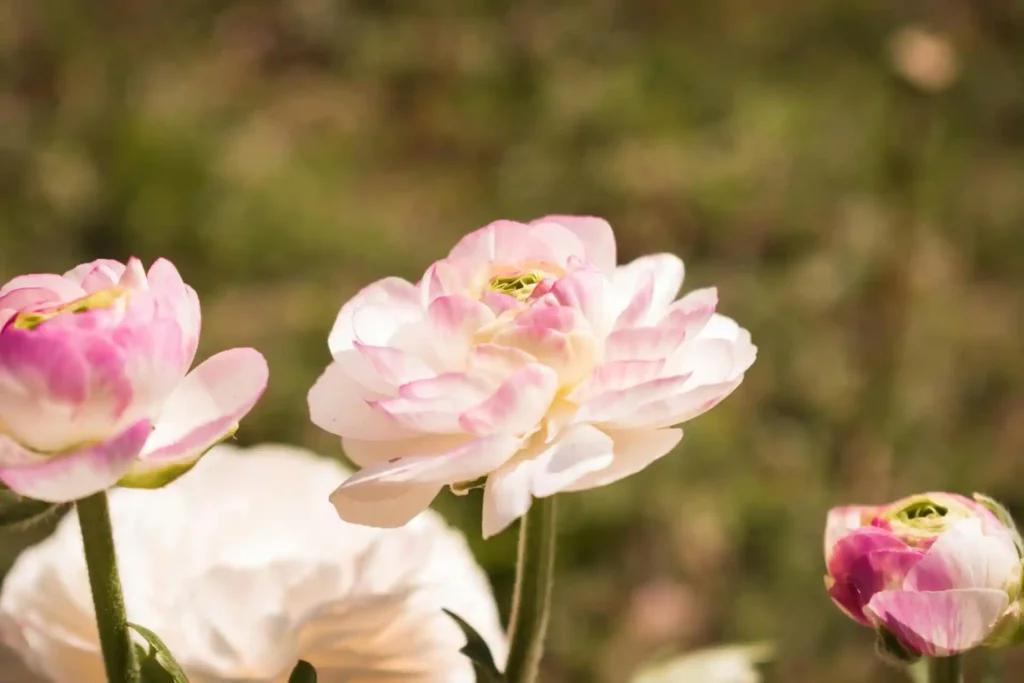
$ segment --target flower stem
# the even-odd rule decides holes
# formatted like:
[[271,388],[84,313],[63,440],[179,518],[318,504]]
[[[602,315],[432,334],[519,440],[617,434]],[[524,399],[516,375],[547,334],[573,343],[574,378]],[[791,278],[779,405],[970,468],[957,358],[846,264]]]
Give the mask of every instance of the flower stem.
[[556,542],[556,521],[554,497],[535,499],[530,509],[521,521],[516,577],[509,631],[510,642],[506,676],[507,683],[536,683],[548,622],[553,584],[553,572]]
[[126,616],[123,594],[118,571],[106,493],[100,492],[76,502],[97,624],[107,677],[109,683],[139,683],[139,668]]
[[941,657],[929,658],[927,664],[927,669],[928,673],[927,678],[927,683],[963,683],[963,659],[962,655],[954,655],[949,657]]

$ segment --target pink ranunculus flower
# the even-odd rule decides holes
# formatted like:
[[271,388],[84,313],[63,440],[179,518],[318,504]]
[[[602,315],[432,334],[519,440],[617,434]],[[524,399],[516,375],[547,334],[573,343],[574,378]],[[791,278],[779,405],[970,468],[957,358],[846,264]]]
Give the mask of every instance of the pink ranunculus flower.
[[831,509],[826,526],[825,554],[828,572],[825,583],[834,602],[858,623],[875,628],[882,637],[879,642],[911,659],[921,655],[937,657],[954,655],[982,645],[1001,644],[1019,623],[1022,568],[1020,537],[1010,517],[1000,505],[981,495],[973,500],[951,493],[927,493],[906,498],[884,506],[850,506]]
[[608,223],[600,218],[549,216],[526,224],[500,220],[466,236],[415,285],[393,276],[369,285],[342,307],[328,341],[334,360],[308,394],[312,421],[342,438],[345,453],[362,468],[331,496],[343,520],[372,526],[399,527],[429,505],[445,484],[460,493],[484,480],[483,536],[498,533],[528,510],[533,498],[605,485],[637,472],[676,447],[683,434],[676,426],[709,410],[739,385],[757,355],[748,332],[729,318],[716,314],[717,291],[703,288],[676,300],[684,275],[683,261],[671,254],[655,254],[617,268],[615,239]]
[[183,282],[172,262],[158,259],[146,273],[140,261],[133,258],[126,265],[109,259],[81,265],[64,274],[35,274],[16,277],[0,289],[0,481],[18,494],[54,503],[75,500],[116,485],[157,487],[190,468],[206,450],[235,431],[239,421],[255,404],[267,384],[268,368],[264,359],[255,349],[237,348],[216,354],[189,372],[197,347],[200,330],[200,305],[195,291]]

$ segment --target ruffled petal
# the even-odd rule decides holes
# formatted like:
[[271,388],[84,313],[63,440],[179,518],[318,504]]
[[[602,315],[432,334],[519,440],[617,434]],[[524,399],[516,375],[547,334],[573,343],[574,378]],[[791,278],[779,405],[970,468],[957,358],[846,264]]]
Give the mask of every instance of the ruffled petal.
[[954,655],[977,647],[988,637],[1009,604],[1008,595],[1002,590],[977,588],[932,592],[921,592],[898,590],[880,592],[874,596],[865,608],[873,623],[884,626],[908,647],[926,656],[941,657]]
[[[57,503],[77,500],[112,487],[129,470],[153,430],[149,420],[140,420],[118,435],[106,441],[88,446],[75,451],[53,456],[39,462],[14,466],[0,466],[0,481],[19,494],[34,499]],[[15,460],[28,461],[31,454],[17,452],[25,450],[7,437],[0,436],[0,461],[9,462]]]

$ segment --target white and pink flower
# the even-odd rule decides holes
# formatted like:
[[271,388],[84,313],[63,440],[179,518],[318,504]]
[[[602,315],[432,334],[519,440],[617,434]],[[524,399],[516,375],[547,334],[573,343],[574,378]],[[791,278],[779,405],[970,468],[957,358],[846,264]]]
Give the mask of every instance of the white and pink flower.
[[834,602],[856,622],[875,628],[894,638],[904,653],[937,657],[955,655],[982,645],[998,644],[1016,629],[1020,615],[1019,599],[1022,579],[1022,563],[1019,537],[1011,520],[993,503],[983,498],[972,500],[952,493],[929,493],[906,498],[882,507],[854,506],[835,508],[829,513],[826,531],[827,589]]
[[676,300],[684,275],[683,261],[671,254],[655,254],[617,268],[615,239],[608,223],[600,218],[549,216],[526,224],[499,220],[464,237],[443,260],[433,263],[417,285],[391,276],[366,287],[342,308],[328,340],[334,360],[308,394],[312,420],[341,438],[347,455],[362,468],[331,496],[343,520],[374,526],[399,527],[427,507],[446,484],[458,492],[485,479],[483,529],[485,537],[499,532],[528,510],[533,498],[605,485],[637,472],[675,448],[683,434],[676,426],[709,410],[738,386],[757,355],[748,332],[729,318],[716,314],[717,291],[700,289]]
[[238,348],[216,354],[190,372],[200,335],[200,305],[195,291],[184,283],[171,262],[158,259],[147,273],[134,257],[127,265],[108,259],[81,265],[64,274],[35,274],[16,277],[0,289],[0,482],[23,496],[56,503],[78,499],[118,484],[148,487],[160,485],[189,468],[206,450],[235,431],[239,421],[255,404],[267,384],[268,369],[264,358],[254,349]]

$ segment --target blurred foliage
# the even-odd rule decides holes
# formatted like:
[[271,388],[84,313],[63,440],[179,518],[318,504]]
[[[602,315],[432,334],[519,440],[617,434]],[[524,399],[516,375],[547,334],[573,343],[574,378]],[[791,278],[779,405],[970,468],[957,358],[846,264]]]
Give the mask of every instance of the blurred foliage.
[[[546,681],[620,683],[645,659],[711,643],[771,638],[780,648],[768,680],[801,683],[903,680],[872,657],[874,638],[833,609],[822,587],[821,530],[826,509],[835,503],[878,502],[930,488],[988,492],[1024,516],[1024,38],[1024,4],[1018,0],[875,2],[871,0],[642,0],[397,2],[393,0],[180,0],[170,4],[131,0],[0,0],[0,275],[61,270],[95,257],[170,257],[202,296],[205,322],[201,355],[239,344],[264,350],[273,368],[268,395],[239,432],[240,442],[291,441],[339,455],[338,441],[308,423],[304,393],[327,363],[326,336],[339,306],[361,286],[388,273],[415,279],[462,234],[496,218],[528,219],[552,212],[601,214],[616,226],[622,261],[653,250],[678,252],[688,263],[687,287],[718,285],[724,310],[751,329],[761,355],[742,388],[720,407],[689,425],[680,451],[619,485],[563,497],[557,598]],[[467,531],[505,602],[509,592],[516,534],[479,541],[479,495],[463,500],[444,495],[437,506]],[[7,542],[7,561],[23,538]]]

